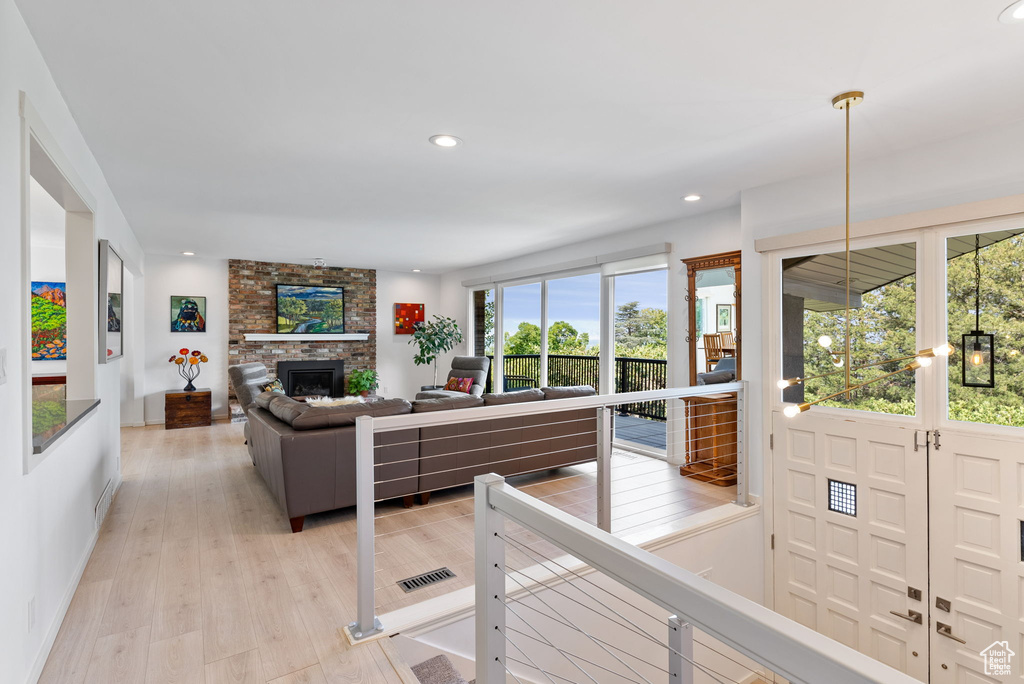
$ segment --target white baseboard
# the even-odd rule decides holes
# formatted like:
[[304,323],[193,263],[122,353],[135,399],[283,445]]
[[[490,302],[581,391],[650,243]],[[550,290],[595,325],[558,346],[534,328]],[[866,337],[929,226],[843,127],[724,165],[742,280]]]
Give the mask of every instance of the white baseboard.
[[[73,578],[61,602],[56,615],[53,619],[27,678],[24,684],[37,684],[66,615],[99,537],[100,530],[95,530],[85,552],[81,558]],[[123,481],[119,473],[117,472],[112,499],[116,496]]]

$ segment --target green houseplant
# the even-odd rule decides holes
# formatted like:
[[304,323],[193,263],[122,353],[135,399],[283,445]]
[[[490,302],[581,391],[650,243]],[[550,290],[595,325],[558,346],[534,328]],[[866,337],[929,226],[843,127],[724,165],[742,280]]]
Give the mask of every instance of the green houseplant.
[[350,394],[355,395],[367,396],[372,391],[376,389],[379,385],[379,379],[377,371],[373,369],[367,369],[363,370],[355,370],[350,373],[348,379],[348,390]]
[[455,346],[463,341],[463,335],[457,323],[453,318],[435,315],[432,320],[416,324],[410,344],[416,344],[419,350],[414,356],[414,362],[417,366],[433,364],[434,368],[434,386],[437,386],[437,356],[452,350]]

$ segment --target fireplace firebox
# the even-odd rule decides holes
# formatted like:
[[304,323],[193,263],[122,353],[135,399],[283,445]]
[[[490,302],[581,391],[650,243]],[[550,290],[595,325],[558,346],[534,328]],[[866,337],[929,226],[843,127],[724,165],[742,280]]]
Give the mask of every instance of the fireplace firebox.
[[277,376],[281,381],[288,396],[325,396],[340,397],[344,395],[344,360],[313,360],[311,361],[280,361],[277,365]]

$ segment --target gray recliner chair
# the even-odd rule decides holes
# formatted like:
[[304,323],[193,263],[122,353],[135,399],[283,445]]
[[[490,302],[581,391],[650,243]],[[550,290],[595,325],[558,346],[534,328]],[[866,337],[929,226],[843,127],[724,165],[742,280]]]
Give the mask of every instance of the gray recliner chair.
[[[263,392],[263,387],[270,382],[265,364],[253,362],[228,367],[228,373],[234,394],[238,400],[244,414],[248,417],[250,408],[256,405],[255,398]],[[247,421],[244,427],[244,435],[252,457],[252,450],[249,425]]]
[[[452,359],[452,367],[448,374],[447,378],[472,378],[473,382],[469,394],[473,396],[481,396],[484,391],[484,387],[490,366],[490,359],[486,357],[457,356]],[[428,399],[465,396],[465,393],[440,389],[418,392],[415,399]]]

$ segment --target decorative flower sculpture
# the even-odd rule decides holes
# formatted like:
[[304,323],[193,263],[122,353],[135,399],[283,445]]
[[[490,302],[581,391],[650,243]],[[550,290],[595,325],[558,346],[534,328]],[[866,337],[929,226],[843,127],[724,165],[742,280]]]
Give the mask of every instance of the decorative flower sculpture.
[[200,373],[201,368],[200,364],[205,363],[209,361],[208,357],[199,350],[190,350],[186,348],[181,348],[177,355],[173,354],[169,357],[169,362],[176,364],[179,375],[188,382],[183,391],[195,391],[196,388],[193,383]]

